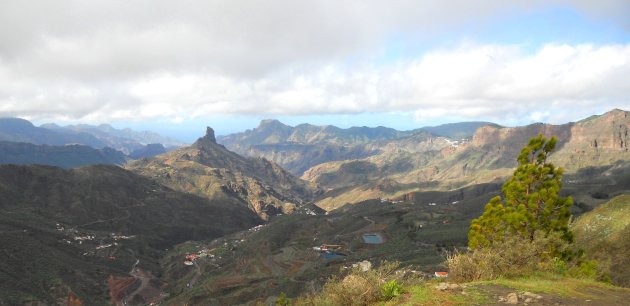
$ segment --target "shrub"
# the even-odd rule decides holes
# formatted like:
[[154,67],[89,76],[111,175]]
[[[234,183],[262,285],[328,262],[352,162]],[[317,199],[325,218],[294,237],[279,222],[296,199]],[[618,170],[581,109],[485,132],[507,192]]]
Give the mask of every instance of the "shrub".
[[557,232],[562,234],[562,238],[569,242],[572,242],[572,234],[567,226],[570,218],[570,208],[573,203],[572,199],[558,196],[562,186],[561,181],[563,170],[554,166],[546,160],[558,141],[555,137],[548,139],[540,135],[529,140],[528,144],[522,149],[517,159],[518,165],[511,178],[504,183],[502,190],[504,197],[497,196],[489,201],[480,217],[472,221],[468,235],[470,248],[475,249],[490,247],[494,244],[501,243],[505,236],[515,235],[533,242],[536,231],[542,231],[547,234]]
[[463,282],[479,280],[489,280],[504,277],[514,277],[528,275],[541,271],[558,273],[562,270],[566,271],[566,260],[558,256],[558,251],[565,253],[569,252],[569,243],[561,238],[561,233],[551,233],[546,236],[541,232],[535,232],[535,239],[531,241],[515,236],[509,236],[491,246],[465,253],[456,253],[448,255],[446,263],[449,269],[449,277],[457,282]]
[[290,306],[291,304],[290,300],[289,300],[284,292],[283,291],[275,302],[275,305],[282,306]]
[[368,305],[390,299],[402,292],[402,285],[395,280],[385,281],[393,277],[395,272],[399,265],[398,263],[382,262],[379,268],[370,270],[365,272],[358,268],[354,268],[344,272],[345,276],[335,276],[328,280],[319,294],[302,297],[294,301],[296,305],[346,305],[353,306]]
[[395,280],[391,280],[381,285],[381,298],[384,300],[389,300],[393,298],[398,296],[403,293],[403,286]]
[[603,274],[599,270],[597,261],[593,260],[585,260],[573,266],[567,271],[570,276],[580,278],[587,278],[591,279],[598,278],[603,278]]

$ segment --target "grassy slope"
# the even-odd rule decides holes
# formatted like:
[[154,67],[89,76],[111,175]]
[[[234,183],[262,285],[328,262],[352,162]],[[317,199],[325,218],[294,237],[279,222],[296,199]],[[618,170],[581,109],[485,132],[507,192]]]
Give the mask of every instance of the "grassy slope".
[[576,243],[583,248],[588,255],[598,260],[602,269],[609,274],[613,283],[624,286],[630,286],[630,276],[627,271],[630,269],[630,237],[630,194],[626,194],[617,197],[599,206],[592,211],[581,216],[570,226],[575,234]]
[[[518,293],[531,292],[542,296],[541,300],[529,303],[529,305],[578,305],[623,305],[630,297],[630,289],[616,287],[603,283],[589,280],[568,278],[550,275],[516,279],[503,279],[463,284],[464,289],[460,291],[440,291],[435,288],[437,282],[429,282],[407,288],[407,293],[383,305],[488,305],[499,304],[499,296],[504,297],[513,292]],[[519,304],[523,303],[522,299]]]

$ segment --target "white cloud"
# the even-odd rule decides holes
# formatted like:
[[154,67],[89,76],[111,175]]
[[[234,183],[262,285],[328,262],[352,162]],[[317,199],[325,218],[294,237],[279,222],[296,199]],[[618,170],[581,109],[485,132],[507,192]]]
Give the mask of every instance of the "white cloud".
[[513,10],[531,10],[564,3],[589,16],[612,19],[626,27],[630,5],[624,0],[599,1],[596,6],[588,1],[531,1],[515,4],[508,1],[456,1],[444,6],[443,1],[394,0],[390,1],[180,1],[176,5],[169,1],[69,1],[0,1],[0,99],[0,115],[50,119],[69,119],[100,122],[121,119],[134,121],[166,116],[176,122],[189,118],[219,114],[266,114],[296,115],[369,112],[413,112],[419,120],[450,115],[466,118],[500,118],[504,116],[564,120],[567,108],[584,115],[628,104],[630,65],[630,45],[567,45],[550,43],[535,52],[526,52],[518,45],[465,43],[457,47],[434,49],[402,61],[373,64],[373,59],[382,55],[385,41],[393,35],[401,34],[420,39],[463,24],[483,23],[485,19]]
[[18,85],[13,88],[0,85],[0,91],[8,91],[11,98],[3,101],[2,113],[24,112],[32,116],[37,114],[74,116],[79,118],[134,119],[165,117],[196,117],[217,114],[252,114],[295,115],[370,112],[414,111],[418,119],[436,118],[448,115],[466,118],[513,116],[529,116],[533,120],[563,118],[557,115],[579,106],[588,114],[628,103],[630,64],[630,45],[546,45],[533,55],[524,54],[516,45],[466,45],[450,50],[443,49],[431,51],[416,59],[389,65],[367,66],[350,70],[335,65],[310,70],[308,74],[290,69],[255,80],[224,76],[201,72],[189,73],[160,73],[119,82],[87,83],[68,81],[35,83],[37,90],[27,90]]

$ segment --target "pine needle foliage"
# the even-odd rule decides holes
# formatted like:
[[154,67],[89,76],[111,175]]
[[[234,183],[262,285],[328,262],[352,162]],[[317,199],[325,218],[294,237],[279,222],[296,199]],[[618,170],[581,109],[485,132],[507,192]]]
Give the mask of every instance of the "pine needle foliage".
[[530,140],[526,146],[522,149],[517,159],[518,166],[513,175],[502,187],[503,197],[498,196],[492,199],[486,206],[483,215],[472,221],[468,236],[469,240],[469,246],[472,250],[491,246],[496,243],[500,242],[509,236],[514,236],[534,242],[537,230],[546,234],[557,233],[568,242],[572,242],[572,235],[568,227],[568,223],[570,216],[570,208],[573,203],[571,197],[560,197],[559,192],[562,186],[561,181],[563,170],[548,162],[548,157],[555,147],[558,140],[554,137],[548,139],[539,134]]

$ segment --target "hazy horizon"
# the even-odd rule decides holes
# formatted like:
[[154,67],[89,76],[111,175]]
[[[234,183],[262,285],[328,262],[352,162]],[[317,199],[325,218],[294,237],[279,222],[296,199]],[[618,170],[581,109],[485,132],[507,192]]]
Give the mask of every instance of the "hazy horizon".
[[167,1],[102,2],[48,1],[0,2],[0,15],[5,25],[0,31],[0,116],[22,117],[39,124],[53,122],[61,125],[109,123],[116,127],[149,130],[188,141],[194,140],[209,124],[220,136],[256,127],[262,119],[273,118],[290,125],[305,123],[349,126],[385,126],[403,130],[462,121],[487,121],[510,127],[538,122],[557,124],[575,121],[616,108],[628,109],[630,62],[630,3],[623,0],[589,1],[462,1],[450,2],[397,0],[384,2],[296,1],[273,1],[263,2],[187,1],[176,5]]
[[[245,124],[235,125],[232,123],[222,122],[234,129],[221,129],[221,124],[215,126],[211,123],[223,123],[221,122],[209,122],[205,125],[204,122],[198,122],[199,129],[182,130],[172,129],[173,125],[167,125],[162,128],[156,129],[156,126],[150,123],[146,124],[140,123],[116,123],[104,122],[92,124],[85,123],[96,126],[102,124],[108,124],[117,129],[122,129],[129,128],[136,131],[146,131],[153,132],[185,142],[191,143],[203,135],[207,126],[212,127],[215,131],[216,136],[224,136],[235,133],[244,132],[258,127],[263,120],[277,120],[286,125],[294,127],[301,124],[324,125],[332,125],[340,128],[363,127],[371,127],[369,128],[381,127],[392,128],[401,131],[405,131],[427,127],[431,127],[446,124],[468,122],[486,122],[498,124],[505,127],[514,127],[519,125],[507,125],[496,122],[480,120],[456,121],[439,123],[434,125],[413,125],[407,128],[405,123],[390,126],[379,124],[364,124],[360,125],[350,124],[341,120],[341,124],[331,123],[326,123],[335,117],[327,116],[319,119],[324,121],[316,120],[312,122],[299,121],[302,117],[297,117],[277,118],[263,118],[255,121],[251,118],[246,118]],[[65,126],[84,123],[72,123],[42,122],[32,122],[35,126],[40,126],[51,123]],[[579,121],[588,118],[586,117],[556,124],[562,124]],[[605,112],[591,115],[601,115],[612,110],[610,109]],[[531,123],[552,123],[540,121]],[[402,128],[397,128],[397,126],[402,126]],[[416,124],[418,122],[410,122]],[[621,110],[628,111],[626,109]]]

